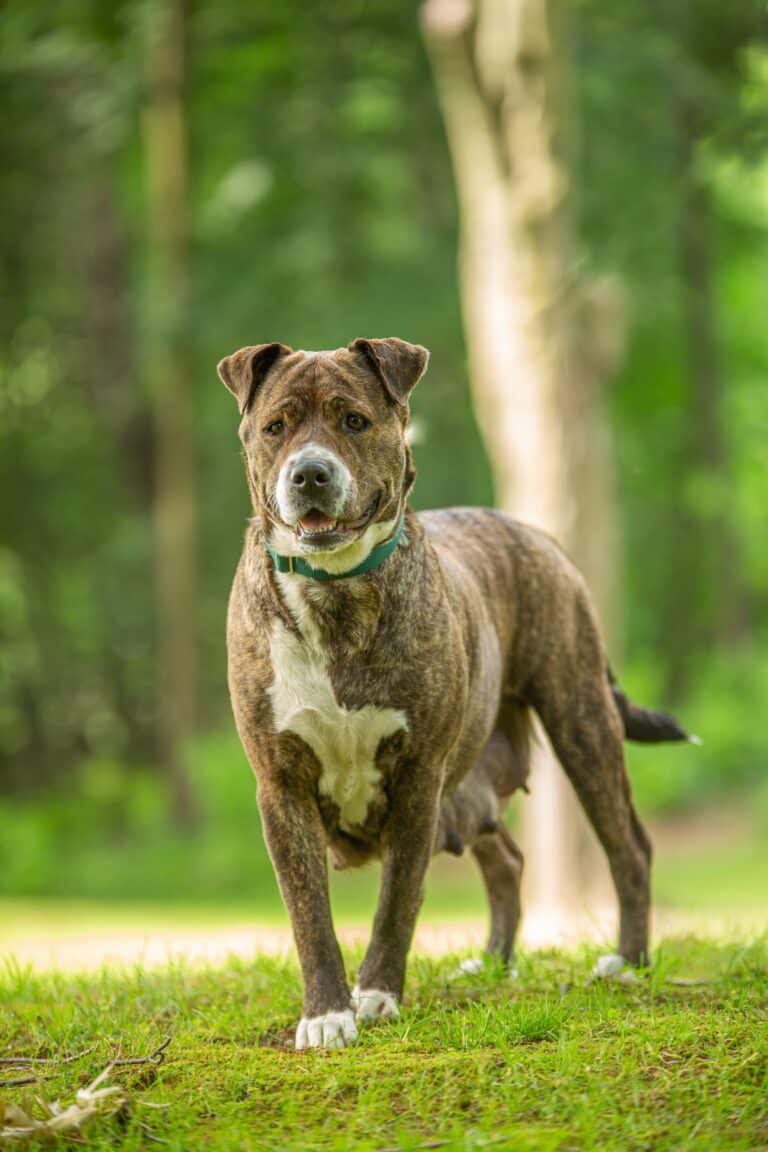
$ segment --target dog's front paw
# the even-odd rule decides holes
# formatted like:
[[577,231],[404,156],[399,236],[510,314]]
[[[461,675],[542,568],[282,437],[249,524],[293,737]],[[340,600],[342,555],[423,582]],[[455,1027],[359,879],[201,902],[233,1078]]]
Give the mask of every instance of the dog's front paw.
[[361,989],[356,984],[352,991],[352,1003],[357,1021],[368,1021],[380,1019],[390,1019],[399,1017],[399,1009],[396,997],[391,992],[375,989]]
[[295,1046],[297,1050],[312,1048],[344,1048],[355,1041],[358,1035],[354,1017],[351,1008],[340,1011],[333,1011],[321,1016],[307,1018],[303,1017],[300,1021],[296,1031]]

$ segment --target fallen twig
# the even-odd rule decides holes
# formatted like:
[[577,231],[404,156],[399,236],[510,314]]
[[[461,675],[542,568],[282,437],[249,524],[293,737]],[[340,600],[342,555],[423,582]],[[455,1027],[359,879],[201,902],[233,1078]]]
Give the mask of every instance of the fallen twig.
[[[67,1065],[79,1060],[92,1053],[96,1049],[92,1047],[82,1052],[62,1059],[51,1058],[9,1057],[0,1059],[0,1063],[21,1068],[42,1066],[56,1068]],[[165,1060],[165,1051],[172,1040],[169,1035],[150,1055],[141,1057],[114,1058],[108,1065],[110,1069],[115,1067],[151,1065],[158,1066]],[[4,1080],[0,1080],[0,1088],[19,1087],[38,1083],[51,1078],[54,1073],[50,1072],[44,1075],[36,1074]]]
[[[63,1133],[79,1132],[88,1121],[97,1116],[111,1117],[121,1112],[129,1102],[124,1090],[120,1085],[106,1084],[116,1067],[151,1065],[156,1067],[164,1061],[166,1049],[172,1040],[169,1036],[148,1056],[119,1058],[110,1062],[88,1086],[75,1092],[75,1102],[65,1108],[57,1101],[48,1101],[42,1094],[42,1081],[49,1078],[54,1074],[22,1077],[8,1081],[0,1082],[0,1086],[20,1086],[35,1083],[41,1086],[41,1095],[36,1099],[43,1115],[39,1117],[31,1114],[28,1106],[22,1107],[13,1103],[0,1105],[0,1148],[22,1143],[31,1137],[47,1136]],[[63,1065],[83,1057],[84,1053],[77,1057],[58,1060],[37,1060],[33,1058],[21,1058],[16,1064],[29,1064]]]
[[140,1121],[139,1126],[146,1140],[152,1143],[164,1145],[168,1144],[169,1141],[153,1134],[147,1125],[141,1122]]
[[110,1067],[135,1066],[150,1064],[157,1066],[163,1063],[165,1056],[165,1052],[171,1042],[172,1037],[169,1034],[161,1043],[150,1055],[143,1057],[137,1057],[117,1058],[111,1061]]
[[20,1143],[33,1136],[51,1135],[81,1130],[85,1123],[97,1115],[112,1116],[124,1107],[126,1099],[118,1085],[102,1087],[112,1069],[108,1066],[89,1085],[76,1093],[74,1103],[63,1109],[58,1101],[50,1102],[44,1098],[37,1099],[43,1111],[42,1119],[32,1115],[29,1111],[15,1104],[5,1105],[0,1108],[0,1147]]
[[[0,1057],[0,1065],[18,1068],[37,1067],[41,1066],[56,1067],[64,1066],[79,1061],[96,1050],[93,1047],[65,1058],[37,1058],[20,1056],[16,1057]],[[47,1076],[42,1076],[38,1074],[0,1080],[0,1088],[19,1087],[37,1083],[49,1077],[52,1073]]]
[[19,1066],[54,1065],[66,1065],[80,1060],[91,1053],[96,1049],[93,1045],[91,1048],[64,1058],[40,1058],[19,1056],[13,1057],[0,1057],[0,1065]]

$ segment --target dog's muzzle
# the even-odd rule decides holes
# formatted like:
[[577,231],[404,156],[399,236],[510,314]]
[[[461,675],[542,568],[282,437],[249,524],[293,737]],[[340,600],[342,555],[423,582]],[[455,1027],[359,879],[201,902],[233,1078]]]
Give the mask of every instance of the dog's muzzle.
[[308,445],[286,461],[281,470],[276,491],[277,503],[281,519],[302,537],[327,534],[334,531],[338,521],[343,519],[345,511],[350,505],[353,488],[352,478],[345,464],[331,452],[317,445]]

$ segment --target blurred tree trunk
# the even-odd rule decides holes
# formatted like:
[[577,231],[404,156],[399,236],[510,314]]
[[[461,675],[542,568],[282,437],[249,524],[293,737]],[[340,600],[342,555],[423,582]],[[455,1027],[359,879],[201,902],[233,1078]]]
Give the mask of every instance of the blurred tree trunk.
[[189,828],[196,823],[197,805],[185,761],[186,745],[195,728],[197,671],[196,613],[196,525],[195,520],[192,366],[189,314],[189,191],[184,93],[185,89],[186,0],[154,0],[146,5],[145,77],[146,87],[143,120],[143,141],[147,194],[149,284],[147,322],[148,342],[146,372],[153,407],[156,473],[155,481],[156,573],[159,658],[158,687],[158,718],[161,753],[170,786],[172,816],[178,827]]
[[[708,132],[689,79],[675,85],[675,114],[677,130],[680,198],[678,255],[682,310],[684,355],[687,375],[687,414],[686,457],[683,463],[683,491],[678,526],[680,570],[669,585],[666,613],[669,640],[666,695],[672,701],[683,699],[699,658],[714,647],[725,647],[744,638],[750,625],[747,596],[740,573],[738,536],[733,527],[727,503],[727,482],[730,466],[723,410],[724,386],[715,288],[716,260],[711,193],[701,170],[699,149]],[[695,573],[698,596],[692,598],[690,575]]]
[[[568,175],[562,136],[561,87],[563,80],[560,34],[545,0],[425,0],[422,17],[456,175],[461,218],[460,277],[472,388],[478,417],[495,476],[497,501],[504,509],[553,533],[583,568],[609,627],[613,631],[614,514],[609,436],[599,387],[618,361],[624,339],[621,306],[617,291],[608,283],[585,284],[578,273],[568,202]],[[537,914],[558,925],[585,895],[585,876],[595,869],[593,842],[564,775],[550,752],[537,757],[531,794],[524,809],[527,900]]]
[[118,448],[121,474],[135,505],[144,515],[150,506],[153,494],[152,475],[152,427],[145,400],[135,385],[137,374],[132,307],[130,301],[131,273],[128,237],[120,216],[113,155],[94,162],[83,180],[83,238],[78,245],[84,262],[83,278],[87,295],[88,338],[82,369],[89,400],[110,438]]
[[[80,275],[85,289],[87,340],[83,340],[79,373],[90,405],[96,414],[112,453],[112,466],[129,501],[129,511],[145,520],[151,511],[153,497],[152,440],[151,416],[141,389],[136,386],[137,369],[131,294],[131,275],[128,237],[121,217],[113,154],[95,159],[77,187],[81,201],[78,239],[72,258],[84,262]],[[120,718],[127,737],[125,751],[134,758],[146,760],[154,751],[154,734],[129,683],[124,656],[112,628],[108,630],[100,677],[109,688],[110,703]]]

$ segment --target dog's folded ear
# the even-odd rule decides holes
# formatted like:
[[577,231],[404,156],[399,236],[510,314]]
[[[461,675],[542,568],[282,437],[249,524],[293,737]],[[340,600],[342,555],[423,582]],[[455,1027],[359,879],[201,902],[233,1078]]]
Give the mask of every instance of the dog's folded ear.
[[425,372],[428,364],[429,354],[427,349],[419,345],[412,344],[397,338],[375,339],[358,338],[348,345],[348,349],[362,356],[382,384],[389,398],[395,403],[405,404],[412,389]]
[[280,343],[269,343],[255,346],[247,346],[222,359],[217,366],[218,375],[226,386],[236,397],[241,415],[247,410],[257,390],[261,386],[270,370],[279,358],[290,354],[292,350],[287,346]]

